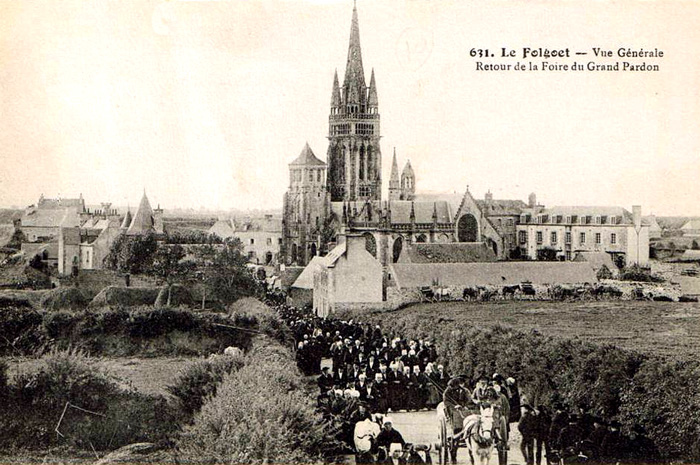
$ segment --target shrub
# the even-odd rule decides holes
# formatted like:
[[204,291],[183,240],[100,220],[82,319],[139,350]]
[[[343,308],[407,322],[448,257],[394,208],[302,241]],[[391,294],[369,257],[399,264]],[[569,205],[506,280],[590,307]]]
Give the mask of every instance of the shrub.
[[[335,444],[326,424],[315,408],[311,396],[302,389],[303,379],[296,368],[290,352],[277,343],[256,344],[246,359],[246,365],[237,372],[226,376],[214,396],[206,403],[195,417],[194,423],[185,430],[178,444],[182,461],[196,461],[202,463],[300,463],[319,462],[323,460],[323,451],[332,449]],[[266,370],[259,369],[262,364]]]
[[[4,413],[0,418],[0,426],[5,434],[0,439],[0,447],[44,448],[59,444],[102,450],[140,441],[166,438],[175,428],[171,413],[162,397],[152,397],[121,389],[114,378],[104,371],[95,367],[83,352],[72,349],[64,351],[53,351],[43,357],[40,364],[33,371],[20,374],[8,388],[8,394],[11,398]],[[63,436],[59,436],[53,431],[61,418],[59,430]]]
[[205,360],[200,360],[190,363],[179,375],[174,384],[167,386],[166,390],[177,399],[181,409],[188,418],[200,410],[205,400],[216,393],[217,388],[226,375],[236,372],[243,366],[244,361],[242,356],[215,355]]
[[619,279],[625,281],[648,282],[663,282],[664,280],[662,277],[652,274],[650,270],[645,269],[635,265],[630,267],[625,268],[621,271]]
[[34,310],[26,308],[10,307],[0,308],[0,353],[14,355],[27,353],[37,348],[42,344],[44,339],[40,333],[39,328],[42,322],[42,314]]
[[92,298],[86,291],[73,287],[64,287],[51,290],[44,296],[41,302],[41,308],[48,310],[73,309],[84,309],[90,302]]
[[43,320],[42,324],[48,336],[53,339],[63,336],[69,336],[76,322],[76,315],[72,312],[64,310],[45,314]]

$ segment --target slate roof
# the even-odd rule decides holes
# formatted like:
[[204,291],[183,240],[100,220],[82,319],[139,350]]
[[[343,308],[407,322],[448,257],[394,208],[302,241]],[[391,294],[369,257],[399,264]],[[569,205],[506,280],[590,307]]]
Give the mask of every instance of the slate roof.
[[78,226],[80,222],[80,215],[73,209],[67,208],[65,209],[32,209],[26,212],[21,219],[21,225],[25,227],[60,227],[58,226],[73,227]]
[[217,220],[208,231],[209,234],[214,234],[223,239],[225,239],[234,236],[235,229],[231,220]]
[[324,265],[325,261],[325,257],[314,256],[294,282],[291,287],[305,289],[313,289],[314,285],[314,274],[317,269],[321,269]]
[[234,225],[234,231],[239,232],[265,232],[282,233],[282,222],[281,218],[271,217],[265,217],[263,218],[257,218],[247,219]]
[[540,214],[553,216],[576,216],[580,218],[582,216],[590,216],[595,218],[597,216],[606,216],[609,218],[613,216],[620,216],[623,220],[623,224],[632,224],[633,220],[632,213],[622,207],[612,206],[553,206],[555,207],[546,208],[541,211]]
[[415,223],[433,223],[433,214],[435,207],[437,210],[437,219],[438,223],[452,223],[452,213],[448,202],[444,201],[429,202],[409,201],[404,201],[400,200],[390,202],[391,216],[391,223],[396,224],[407,224],[411,222],[410,217],[412,207],[415,214]]
[[523,200],[514,200],[494,199],[489,201],[483,200],[475,200],[478,206],[486,216],[497,215],[506,215],[511,216],[520,215],[524,209],[528,208],[528,206]]
[[314,154],[307,141],[299,156],[293,161],[288,165],[303,165],[322,166],[326,166],[326,163],[317,158]]
[[687,221],[681,228],[681,230],[700,230],[700,220],[696,219],[694,219]]
[[528,281],[534,284],[549,284],[592,283],[597,281],[596,274],[592,267],[587,263],[565,262],[497,262],[493,263],[451,263],[417,264],[403,264],[397,263],[392,266],[391,274],[398,287],[402,289],[412,289],[432,285],[436,280],[441,286],[461,287],[513,285]]
[[417,243],[404,247],[399,259],[399,263],[460,263],[483,262],[495,262],[497,258],[493,250],[483,243]]
[[153,211],[145,192],[144,193],[138,208],[127,231],[127,235],[138,234],[144,234],[150,232],[154,232],[154,228]]

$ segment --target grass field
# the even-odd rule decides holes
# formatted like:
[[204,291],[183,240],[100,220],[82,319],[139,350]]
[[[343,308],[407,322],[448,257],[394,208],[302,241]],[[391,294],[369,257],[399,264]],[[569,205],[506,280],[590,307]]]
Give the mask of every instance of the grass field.
[[[144,358],[131,357],[127,358],[94,358],[95,366],[103,368],[116,377],[119,383],[125,387],[131,387],[145,394],[166,395],[165,387],[173,382],[184,367],[197,358],[176,357]],[[36,359],[24,357],[6,357],[9,367],[9,373],[11,377],[23,372],[30,371],[40,363]]]
[[609,344],[646,353],[684,358],[697,358],[700,353],[700,303],[690,303],[623,301],[589,302],[543,302],[503,301],[482,303],[458,302],[448,302],[417,304],[394,312],[362,315],[361,319],[380,323],[389,319],[416,319],[417,327],[439,325],[448,325],[457,329],[462,324],[489,326],[499,324],[522,330],[536,330],[546,335],[567,338],[577,338],[600,344]]

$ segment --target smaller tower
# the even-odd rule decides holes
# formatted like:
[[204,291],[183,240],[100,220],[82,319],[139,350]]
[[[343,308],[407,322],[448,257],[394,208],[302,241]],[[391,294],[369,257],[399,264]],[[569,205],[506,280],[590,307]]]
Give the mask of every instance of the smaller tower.
[[410,201],[414,200],[415,196],[415,175],[409,160],[406,164],[402,172],[401,179],[401,199]]
[[289,164],[290,184],[284,199],[283,234],[283,252],[287,263],[305,265],[314,254],[311,247],[317,240],[322,231],[328,216],[330,205],[326,187],[326,164],[317,158],[307,143],[306,143],[299,156]]
[[528,200],[528,205],[530,208],[534,208],[537,207],[537,200],[536,195],[534,192],[530,194]]
[[389,201],[401,200],[401,187],[400,183],[398,167],[396,153],[396,149],[394,148],[393,158],[389,183]]

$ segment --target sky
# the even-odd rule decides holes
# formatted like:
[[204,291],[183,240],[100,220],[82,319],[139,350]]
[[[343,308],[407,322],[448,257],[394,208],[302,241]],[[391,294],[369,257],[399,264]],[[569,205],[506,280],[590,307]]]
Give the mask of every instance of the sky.
[[[137,204],[145,187],[153,205],[217,209],[280,208],[288,182],[288,165],[308,142],[316,155],[325,161],[333,71],[344,74],[353,4],[351,0],[145,1],[0,1],[0,206],[26,206],[45,196],[77,197],[81,192],[88,203]],[[565,1],[357,0],[364,72],[375,70],[381,119],[384,188],[386,192],[394,147],[401,167],[409,158],[416,174],[418,191],[463,192],[467,187],[479,199],[489,189],[496,198],[524,199],[533,191],[544,205],[642,205],[645,214],[700,216],[700,1]],[[476,71],[476,62],[512,64],[543,59],[471,58],[472,47],[500,53],[501,46],[521,52],[523,47],[588,51],[588,56],[545,61],[565,63],[593,61],[591,48],[663,50],[664,57],[645,60],[660,65],[658,72]],[[600,63],[625,61],[616,57]]]

